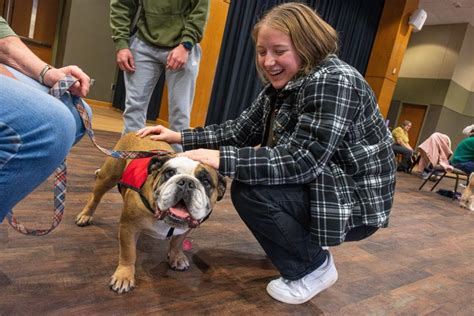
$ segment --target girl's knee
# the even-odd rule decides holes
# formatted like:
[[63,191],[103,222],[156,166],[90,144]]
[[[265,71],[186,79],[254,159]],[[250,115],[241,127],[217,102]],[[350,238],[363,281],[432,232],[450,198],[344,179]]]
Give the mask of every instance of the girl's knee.
[[240,206],[238,205],[247,204],[244,202],[252,200],[248,197],[247,191],[248,193],[247,187],[248,186],[238,181],[234,180],[231,185],[231,199],[235,207]]
[[268,203],[268,199],[265,195],[261,186],[256,186],[250,185],[234,180],[231,186],[231,199],[236,210],[241,217],[255,216],[254,212],[261,212],[261,210],[265,208]]

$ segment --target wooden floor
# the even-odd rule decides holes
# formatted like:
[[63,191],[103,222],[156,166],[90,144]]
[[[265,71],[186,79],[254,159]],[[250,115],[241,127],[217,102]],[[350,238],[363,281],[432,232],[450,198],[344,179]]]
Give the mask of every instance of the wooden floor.
[[[94,182],[94,171],[104,161],[104,156],[93,147],[89,139],[84,138],[72,151],[68,160],[69,181],[66,212],[62,223],[53,233],[43,237],[27,237],[14,232],[6,222],[0,225],[0,315],[193,315],[197,314],[216,315],[284,315],[288,314],[301,315],[474,315],[474,213],[460,208],[456,202],[427,190],[417,191],[421,180],[416,175],[398,174],[397,189],[390,227],[378,232],[368,240],[331,248],[339,274],[339,280],[335,285],[306,304],[293,306],[276,302],[265,293],[266,283],[279,275],[255,240],[238,217],[230,201],[229,194],[218,204],[210,219],[191,235],[193,247],[187,254],[192,264],[187,273],[169,270],[166,261],[167,243],[143,236],[139,239],[136,270],[137,288],[129,294],[119,295],[109,290],[107,283],[117,264],[118,252],[118,224],[122,202],[116,189],[106,195],[95,216],[95,225],[81,228],[74,225],[74,218],[84,205]],[[52,208],[51,183],[46,183],[14,209],[18,218],[31,226],[42,227],[49,225]],[[111,148],[120,135],[112,132],[96,131],[100,144]],[[452,189],[452,180],[444,180],[439,187]]]
[[[93,100],[88,100],[93,110],[92,126],[94,130],[98,130],[114,132],[122,132],[123,128],[122,112],[118,109],[111,106],[96,105],[92,104]],[[147,121],[147,126],[152,126],[158,123],[154,121]]]

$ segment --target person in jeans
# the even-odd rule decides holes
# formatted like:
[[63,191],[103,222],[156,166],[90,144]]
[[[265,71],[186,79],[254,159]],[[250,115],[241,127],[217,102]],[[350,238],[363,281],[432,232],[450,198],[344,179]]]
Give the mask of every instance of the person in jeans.
[[394,140],[393,146],[393,150],[395,154],[402,154],[402,159],[397,169],[398,171],[409,172],[412,162],[413,148],[410,146],[409,141],[408,131],[411,129],[412,125],[411,121],[406,120],[401,123],[400,126],[396,128],[392,131],[392,135]]
[[338,37],[336,31],[309,7],[300,3],[286,3],[273,8],[254,26],[253,35],[256,51],[256,66],[266,85],[253,103],[237,118],[221,124],[174,132],[160,125],[141,129],[137,134],[141,137],[153,133],[152,139],[183,144],[183,155],[218,169],[220,173],[233,179],[231,190],[232,201],[238,213],[282,276],[267,284],[267,293],[276,300],[290,304],[302,304],[335,283],[339,276],[331,252],[323,247],[339,245],[345,241],[358,240],[368,237],[381,227],[387,227],[392,206],[395,182],[395,161],[392,149],[392,138],[379,111],[373,91],[360,73],[336,56]]
[[[72,94],[83,97],[87,95],[90,85],[90,78],[80,69],[76,66],[69,66],[57,69],[48,65],[31,52],[14,33],[4,19],[0,17],[0,223],[13,207],[47,178],[60,164],[66,157],[74,143],[80,140],[85,130],[79,115],[73,105],[71,94],[66,94],[59,100],[48,94],[49,88],[66,75],[71,75],[79,79],[70,90]],[[86,105],[89,114],[91,109]]]
[[470,125],[463,130],[463,134],[467,135],[468,137],[464,139],[459,143],[455,149],[450,161],[451,165],[456,168],[461,170],[468,174],[474,172],[474,125]]
[[[209,0],[180,0],[140,1],[142,5],[141,13],[137,11],[139,7],[139,0],[112,0],[110,4],[110,23],[112,28],[113,38],[117,48],[117,64],[124,73],[124,79],[126,91],[123,134],[132,131],[136,131],[146,125],[146,116],[149,100],[163,70],[168,86],[169,126],[172,130],[179,131],[189,127],[190,119],[201,55],[201,49],[199,43],[202,38],[209,11]],[[134,35],[130,37],[130,30],[133,26],[134,16],[139,15],[136,26],[137,30]],[[181,151],[180,146],[174,146],[176,150]]]

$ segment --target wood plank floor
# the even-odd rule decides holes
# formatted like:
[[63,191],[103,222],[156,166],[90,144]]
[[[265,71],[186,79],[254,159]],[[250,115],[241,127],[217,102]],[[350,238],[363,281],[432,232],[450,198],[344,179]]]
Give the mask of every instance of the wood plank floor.
[[[210,219],[191,235],[193,247],[187,254],[192,264],[187,273],[169,270],[166,261],[167,243],[143,236],[139,239],[136,270],[137,288],[129,294],[119,295],[109,290],[107,283],[116,266],[118,257],[118,224],[122,203],[116,188],[106,195],[96,214],[94,226],[79,228],[74,223],[74,218],[84,205],[94,182],[94,171],[104,161],[104,156],[94,148],[89,139],[84,138],[72,151],[68,160],[69,180],[66,212],[62,223],[53,233],[43,237],[27,237],[14,232],[6,222],[0,225],[0,315],[141,315],[145,314],[168,315],[226,315],[230,314],[265,315],[321,315],[474,315],[474,213],[460,208],[456,202],[427,190],[417,191],[421,180],[417,176],[399,173],[395,200],[390,227],[378,232],[367,240],[331,248],[339,274],[339,280],[335,285],[306,304],[294,306],[279,303],[270,298],[265,291],[266,284],[278,274],[234,210],[227,191],[225,199],[218,204]],[[49,225],[52,208],[52,191],[50,182],[43,185],[14,209],[18,218],[30,226],[43,227]],[[119,137],[119,133],[96,131],[100,144],[110,148]],[[453,182],[444,179],[440,188],[451,189]]]

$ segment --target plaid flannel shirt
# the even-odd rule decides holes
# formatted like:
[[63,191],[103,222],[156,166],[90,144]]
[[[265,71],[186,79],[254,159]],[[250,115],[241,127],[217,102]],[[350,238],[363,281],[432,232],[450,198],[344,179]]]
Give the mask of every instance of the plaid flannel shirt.
[[[342,243],[347,232],[354,227],[363,225],[387,227],[393,200],[396,167],[392,147],[392,137],[379,110],[372,90],[360,73],[334,55],[330,55],[310,74],[291,81],[280,91],[275,91],[270,85],[264,88],[252,105],[237,118],[221,124],[182,131],[183,149],[203,148],[220,149],[220,172],[238,181],[253,185],[305,184],[310,187],[311,222],[310,229],[313,241],[320,245],[336,245]],[[274,147],[259,147],[263,140],[267,119],[270,114],[272,96],[278,109],[273,126]]]

